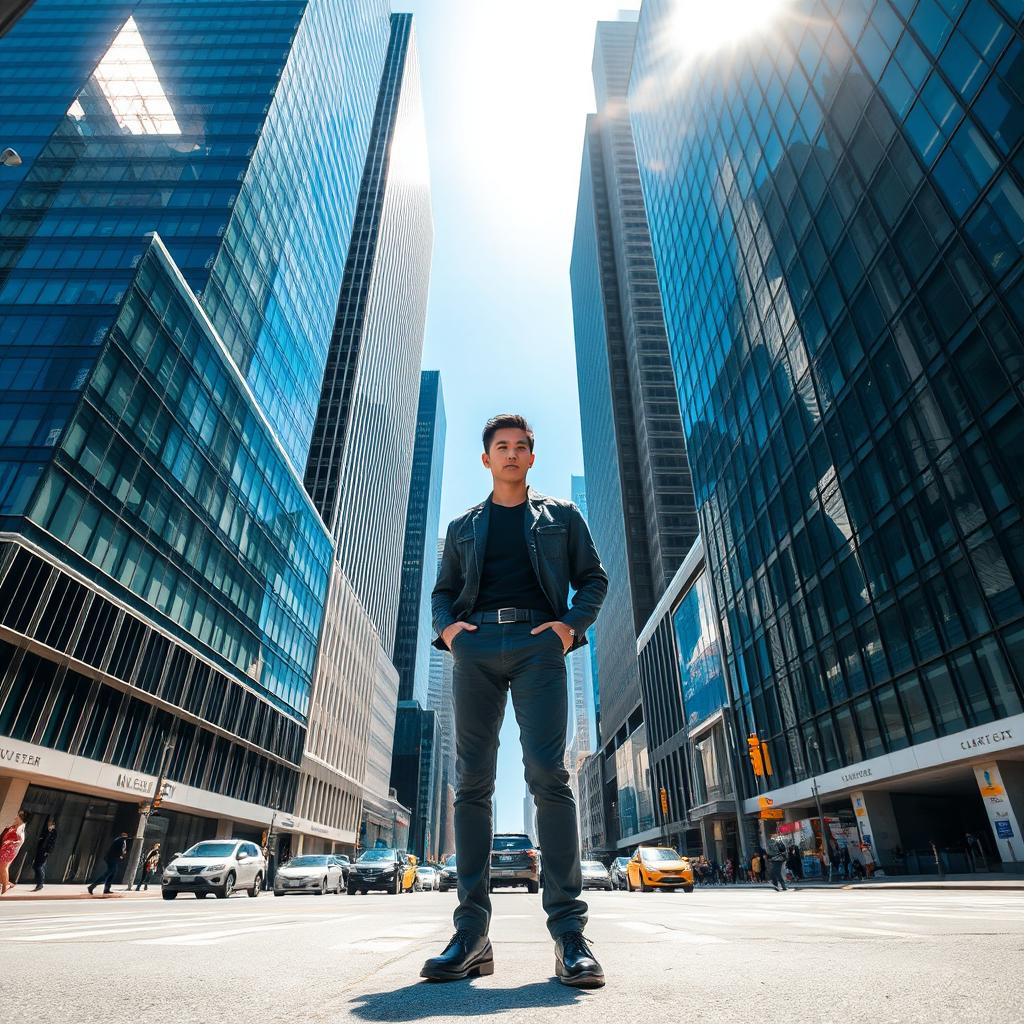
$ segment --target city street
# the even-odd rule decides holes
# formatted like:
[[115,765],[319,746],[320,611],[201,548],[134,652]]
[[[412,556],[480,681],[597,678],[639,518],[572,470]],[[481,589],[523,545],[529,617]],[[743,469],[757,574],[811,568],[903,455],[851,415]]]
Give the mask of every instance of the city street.
[[496,969],[492,977],[442,985],[420,982],[418,969],[449,937],[454,894],[373,895],[212,900],[122,900],[13,904],[3,908],[0,935],[3,977],[14,984],[19,1019],[53,1019],[54,1011],[75,1024],[109,1020],[116,1002],[118,1017],[161,1022],[226,1021],[460,1021],[480,1015],[492,1020],[743,1021],[934,1022],[978,1017],[988,1024],[1019,1022],[1024,1016],[1020,971],[1024,950],[1024,892],[864,889],[776,893],[769,889],[699,890],[692,894],[591,893],[590,935],[610,981],[604,990],[580,992],[554,982],[552,947],[543,928],[540,898],[516,891],[496,894],[493,929]]

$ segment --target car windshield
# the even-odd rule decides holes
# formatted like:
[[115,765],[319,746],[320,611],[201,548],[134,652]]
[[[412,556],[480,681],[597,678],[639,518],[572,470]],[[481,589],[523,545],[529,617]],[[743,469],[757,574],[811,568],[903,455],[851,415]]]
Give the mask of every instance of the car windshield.
[[620,867],[625,866],[628,862],[628,858],[620,857],[615,859],[615,865]]
[[391,861],[395,861],[395,855],[394,851],[387,849],[373,849],[365,852],[359,857],[359,862],[368,862]]
[[456,863],[456,859],[454,855],[452,855],[445,861],[445,865],[449,867],[455,867]]
[[325,855],[308,855],[293,857],[287,864],[288,867],[301,867],[324,866],[328,864],[328,857]]
[[524,835],[514,835],[512,836],[495,836],[492,845],[492,849],[497,851],[520,850],[527,850],[533,847],[528,837]]
[[605,869],[602,863],[595,861],[586,861],[582,863],[582,870],[603,872]]
[[642,852],[642,859],[649,861],[677,861],[681,859],[679,854],[670,849],[656,848],[658,849],[644,849]]
[[434,868],[430,866],[419,866],[418,871],[422,872],[426,872],[433,873]]
[[187,857],[224,857],[231,856],[234,852],[237,844],[233,842],[218,842],[209,841],[198,843],[186,851],[182,856]]

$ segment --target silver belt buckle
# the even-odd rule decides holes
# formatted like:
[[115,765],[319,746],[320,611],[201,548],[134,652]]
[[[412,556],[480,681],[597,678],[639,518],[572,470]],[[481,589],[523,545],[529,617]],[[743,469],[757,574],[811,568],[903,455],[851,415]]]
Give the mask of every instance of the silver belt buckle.
[[[497,614],[499,624],[505,624],[514,623],[516,620],[516,608],[512,607],[513,608],[499,608]],[[503,614],[507,612],[512,616],[509,618],[505,618]]]

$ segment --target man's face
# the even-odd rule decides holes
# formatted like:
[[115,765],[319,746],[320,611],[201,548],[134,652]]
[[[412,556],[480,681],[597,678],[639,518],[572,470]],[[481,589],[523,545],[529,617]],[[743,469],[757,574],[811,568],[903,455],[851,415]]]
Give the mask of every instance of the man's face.
[[517,428],[502,428],[495,432],[488,451],[481,455],[483,464],[490,469],[495,482],[500,481],[515,483],[524,481],[527,473],[534,463],[535,455],[530,450],[528,436],[525,431]]

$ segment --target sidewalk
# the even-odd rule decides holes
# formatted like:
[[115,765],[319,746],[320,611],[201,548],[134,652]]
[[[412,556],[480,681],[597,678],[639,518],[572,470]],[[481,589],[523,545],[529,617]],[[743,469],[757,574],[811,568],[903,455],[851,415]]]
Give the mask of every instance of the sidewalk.
[[[976,874],[951,874],[940,880],[934,875],[908,876],[886,876],[876,879],[866,879],[859,881],[837,880],[831,883],[822,879],[811,879],[787,882],[787,887],[796,890],[807,889],[844,890],[938,889],[992,891],[1024,891],[1024,874],[992,874],[980,877]],[[770,883],[757,883],[743,882],[734,884],[718,886],[698,886],[699,892],[714,889],[770,889]]]
[[33,892],[33,884],[21,884],[16,886],[0,899],[0,905],[7,902],[68,900],[137,899],[147,899],[160,898],[160,885],[151,885],[148,891],[126,891],[123,885],[116,886],[109,894],[104,895],[99,887],[94,896],[87,893],[87,885],[83,883],[75,884],[49,884],[40,892]]

